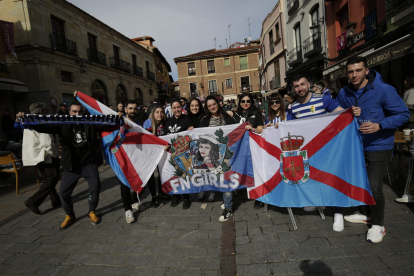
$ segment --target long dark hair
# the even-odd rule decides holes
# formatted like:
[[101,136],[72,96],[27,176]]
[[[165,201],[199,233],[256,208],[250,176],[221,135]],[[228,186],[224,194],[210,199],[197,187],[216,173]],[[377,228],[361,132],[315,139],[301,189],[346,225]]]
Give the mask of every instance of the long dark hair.
[[273,120],[276,116],[276,112],[271,108],[272,104],[270,103],[273,101],[277,101],[277,99],[280,103],[279,111],[279,115],[282,121],[286,120],[286,115],[284,102],[282,98],[279,93],[274,93],[269,96],[268,106],[269,120],[269,121],[273,121]]
[[218,107],[218,112],[223,118],[226,114],[226,111],[220,106],[219,102],[215,96],[209,95],[211,96],[206,97],[205,102],[204,109],[204,113],[210,117],[212,116],[212,113],[208,110],[207,103],[210,100],[214,100],[216,103]]
[[237,110],[236,112],[240,115],[242,114],[243,110],[243,108],[241,106],[241,102],[242,98],[247,97],[245,96],[249,97],[250,101],[251,101],[251,105],[248,111],[254,110],[258,111],[258,109],[254,104],[254,100],[252,94],[247,92],[242,92],[244,93],[240,94],[239,99]]
[[[193,117],[198,117],[205,113],[201,102],[198,98],[194,97],[192,97],[188,102],[187,106],[186,107],[186,111],[187,115],[191,120],[192,118]],[[194,114],[192,113],[190,108],[192,101],[197,101],[199,105],[199,110],[197,114]]]
[[[205,139],[201,139],[203,138],[197,140],[197,146],[199,147],[200,144],[209,144],[211,147],[210,154],[209,152],[209,157],[214,167],[218,167],[220,165],[219,161],[220,157],[220,148],[218,144],[215,144]],[[199,162],[203,162],[204,158],[201,156],[200,151],[197,151],[195,158],[196,161]]]

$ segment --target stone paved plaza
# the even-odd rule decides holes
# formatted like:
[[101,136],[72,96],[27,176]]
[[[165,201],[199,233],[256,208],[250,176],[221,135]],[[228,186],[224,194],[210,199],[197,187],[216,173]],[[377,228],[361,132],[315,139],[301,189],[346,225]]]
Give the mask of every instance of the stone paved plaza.
[[[102,216],[102,223],[94,226],[86,218],[88,193],[87,184],[82,180],[74,192],[75,210],[78,222],[65,231],[59,231],[58,227],[65,217],[62,209],[52,210],[49,202],[45,202],[40,208],[44,213],[39,216],[25,210],[0,227],[0,275],[215,275],[365,275],[414,275],[414,217],[411,206],[394,203],[395,193],[389,186],[384,185],[386,197],[386,236],[381,244],[371,244],[365,241],[366,225],[346,223],[345,231],[337,233],[332,230],[332,211],[325,210],[326,220],[322,220],[317,212],[307,213],[300,209],[293,209],[299,230],[294,230],[286,209],[271,207],[268,212],[253,210],[253,201],[247,199],[245,191],[239,191],[235,199],[235,218],[223,224],[219,222],[221,197],[214,202],[198,202],[194,195],[191,209],[182,210],[182,203],[172,209],[167,201],[157,209],[151,208],[141,212],[135,212],[136,223],[126,224],[118,182],[112,170],[108,166],[101,172],[102,188],[97,212]],[[150,196],[146,192],[142,200],[146,205],[150,205]],[[6,206],[3,201],[10,202],[11,194],[8,200],[0,200],[0,206]],[[397,195],[402,190],[394,185]],[[354,211],[348,208],[347,213]]]

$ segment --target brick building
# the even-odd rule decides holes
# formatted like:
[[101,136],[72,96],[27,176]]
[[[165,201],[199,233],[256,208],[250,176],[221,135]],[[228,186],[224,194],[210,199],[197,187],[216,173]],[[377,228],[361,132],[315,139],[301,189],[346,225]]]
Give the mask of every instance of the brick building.
[[243,47],[220,50],[213,49],[185,56],[174,58],[177,67],[180,93],[182,97],[203,96],[214,95],[221,97],[225,100],[232,99],[236,99],[239,93],[244,92],[256,93],[260,94],[259,74],[258,67],[259,67],[258,56],[260,46],[247,46]]
[[49,110],[53,111],[51,102],[73,101],[73,90],[79,90],[97,99],[105,104],[113,104],[130,99],[136,99],[148,105],[157,98],[157,88],[156,83],[151,77],[155,70],[153,54],[128,38],[69,2],[64,0],[1,0],[0,5],[0,18],[5,21],[13,22],[16,53],[19,59],[20,64],[9,67],[10,77],[21,81],[27,84],[29,92],[19,94],[19,101],[14,101],[15,108],[26,112],[30,103],[34,101],[43,101],[49,105]]

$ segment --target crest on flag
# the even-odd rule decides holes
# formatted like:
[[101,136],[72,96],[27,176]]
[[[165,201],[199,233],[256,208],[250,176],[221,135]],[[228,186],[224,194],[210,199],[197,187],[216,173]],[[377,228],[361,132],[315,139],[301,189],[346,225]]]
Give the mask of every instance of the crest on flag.
[[304,142],[303,136],[295,135],[291,136],[289,132],[287,137],[281,138],[281,147],[282,151],[280,161],[280,173],[282,177],[283,181],[291,185],[301,185],[306,182],[309,178],[309,172],[310,174],[308,156],[306,150],[300,150],[300,149]]
[[172,139],[170,164],[175,167],[176,170],[174,175],[186,179],[187,176],[191,177],[195,174],[201,174],[205,173],[212,174],[221,174],[230,170],[229,159],[233,157],[233,153],[228,146],[228,137],[223,137],[223,131],[220,129],[215,132],[216,136],[207,134],[200,135],[198,139],[193,140],[190,135],[183,136],[177,135],[177,138]]

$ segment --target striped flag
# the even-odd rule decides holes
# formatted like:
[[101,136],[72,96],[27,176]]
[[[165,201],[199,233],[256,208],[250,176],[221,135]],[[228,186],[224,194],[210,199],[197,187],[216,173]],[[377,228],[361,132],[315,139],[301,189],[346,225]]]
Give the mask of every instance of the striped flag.
[[333,113],[310,118],[279,123],[279,129],[270,128],[265,129],[261,136],[250,133],[250,145],[253,163],[255,187],[248,189],[249,197],[276,206],[285,207],[326,206],[348,207],[362,205],[375,205],[368,180],[361,137],[358,130],[358,123],[354,119],[350,110],[340,113]]
[[[106,161],[112,168],[121,182],[132,189],[136,192],[140,192],[146,184],[154,171],[158,163],[161,159],[164,153],[164,146],[168,143],[152,134],[125,117],[125,124],[120,127],[115,127],[112,131],[101,132],[102,145]],[[108,107],[84,93],[78,92],[77,100],[93,115],[108,114],[118,114]]]

